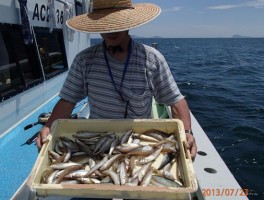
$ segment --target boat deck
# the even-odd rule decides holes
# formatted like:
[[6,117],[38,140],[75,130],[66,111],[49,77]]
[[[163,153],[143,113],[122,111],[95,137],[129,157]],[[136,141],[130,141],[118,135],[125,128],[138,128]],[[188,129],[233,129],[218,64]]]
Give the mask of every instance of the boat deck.
[[[54,97],[47,103],[43,105],[23,120],[19,125],[15,127],[7,133],[4,134],[0,139],[0,156],[1,160],[0,165],[0,183],[1,187],[0,192],[1,199],[10,199],[19,187],[23,183],[30,173],[37,157],[38,153],[37,148],[34,141],[31,145],[24,144],[27,140],[40,130],[42,125],[36,125],[31,128],[27,130],[24,130],[24,127],[35,122],[38,118],[41,113],[46,113],[50,112],[53,108],[55,104],[59,99],[58,97]],[[84,105],[84,101],[79,103],[73,113],[79,112],[83,105]]]

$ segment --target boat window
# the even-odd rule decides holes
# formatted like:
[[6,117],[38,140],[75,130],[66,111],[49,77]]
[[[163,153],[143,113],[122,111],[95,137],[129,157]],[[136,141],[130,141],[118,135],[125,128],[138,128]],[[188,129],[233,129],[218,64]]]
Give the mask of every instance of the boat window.
[[54,29],[51,33],[49,28],[39,27],[34,27],[34,31],[37,43],[29,44],[25,44],[22,33],[21,26],[22,25],[0,24],[0,102],[39,84],[46,80],[51,79],[51,78],[68,70],[67,58],[64,43],[63,33],[61,29]]
[[24,90],[42,82],[43,78],[39,61],[36,49],[34,44],[25,45],[22,35],[22,33],[20,25],[0,24],[0,100],[2,101]]
[[39,53],[45,76],[46,79],[49,79],[67,70],[69,68],[68,67],[65,48],[64,44],[63,33],[61,29],[54,29],[51,33],[49,28],[38,27],[34,27],[34,30],[38,46]]
[[80,1],[76,0],[75,1],[75,6],[76,16],[83,14],[83,12],[82,3]]

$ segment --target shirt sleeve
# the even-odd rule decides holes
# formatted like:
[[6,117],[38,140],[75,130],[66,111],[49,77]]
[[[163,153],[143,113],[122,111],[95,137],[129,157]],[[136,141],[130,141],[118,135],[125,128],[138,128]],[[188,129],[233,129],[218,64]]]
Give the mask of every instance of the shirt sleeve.
[[150,64],[155,66],[153,72],[152,70],[152,75],[151,84],[154,95],[155,100],[159,103],[163,104],[168,105],[168,106],[173,105],[184,98],[184,97],[181,93],[176,83],[168,65],[163,55],[162,55],[157,50],[154,56],[153,62]]
[[84,66],[81,65],[80,58],[79,60],[80,55],[78,56],[76,56],[74,60],[67,76],[64,83],[59,95],[61,98],[72,103],[76,103],[80,101],[84,98],[87,96],[85,89],[86,88],[85,84],[84,73],[82,69],[84,69]]

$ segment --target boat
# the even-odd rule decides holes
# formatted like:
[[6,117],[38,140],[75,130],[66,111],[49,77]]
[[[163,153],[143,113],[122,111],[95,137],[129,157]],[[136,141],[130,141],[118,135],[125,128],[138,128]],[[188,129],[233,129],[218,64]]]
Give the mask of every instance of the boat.
[[[0,165],[1,199],[19,199],[23,200],[32,199],[72,199],[72,197],[38,197],[34,190],[30,189],[31,171],[38,154],[34,141],[35,137],[41,126],[45,122],[58,99],[58,94],[72,62],[76,54],[90,45],[90,35],[86,33],[73,32],[66,27],[65,22],[66,18],[86,12],[89,8],[89,1],[73,0],[34,0],[22,1],[13,0],[11,1],[0,1],[0,88],[1,93],[0,112],[0,153],[1,161]],[[196,193],[191,194],[191,199],[232,199],[247,200],[248,191],[240,186],[214,147],[192,113],[191,112],[192,128],[198,147],[198,153],[193,164],[199,188]],[[154,119],[171,119],[170,109],[166,106],[156,103],[153,99],[152,114]],[[85,99],[78,104],[74,110],[72,118],[89,118],[89,101]]]

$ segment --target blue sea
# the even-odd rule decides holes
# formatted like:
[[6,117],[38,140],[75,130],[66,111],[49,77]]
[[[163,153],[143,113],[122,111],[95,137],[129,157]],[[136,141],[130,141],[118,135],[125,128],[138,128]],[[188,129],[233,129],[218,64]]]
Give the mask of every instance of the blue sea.
[[[264,38],[260,39],[251,38],[209,39],[165,39],[155,38],[151,39],[141,38],[143,39],[136,38],[136,40],[151,46],[153,43],[157,43],[157,48],[165,57],[169,65],[173,75],[183,95],[185,95],[191,110],[194,115],[239,183],[242,188],[249,189],[249,199],[256,200],[264,200]],[[98,39],[93,39],[93,44],[99,41]]]

